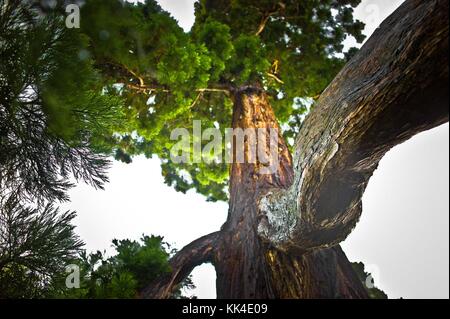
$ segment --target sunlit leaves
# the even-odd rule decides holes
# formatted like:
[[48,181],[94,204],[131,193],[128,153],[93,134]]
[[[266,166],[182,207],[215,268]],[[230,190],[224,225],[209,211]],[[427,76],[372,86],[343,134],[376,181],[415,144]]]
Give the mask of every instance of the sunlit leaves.
[[212,81],[218,81],[222,73],[226,67],[226,63],[233,57],[234,47],[231,38],[230,29],[227,25],[211,19],[208,19],[205,23],[194,29],[193,36],[196,42],[204,44],[207,47],[211,61],[210,76]]
[[235,49],[235,53],[228,67],[229,75],[231,82],[237,85],[260,83],[261,80],[270,69],[270,63],[267,58],[267,54],[260,40],[260,38],[254,35],[247,35],[243,34],[236,38],[233,43]]

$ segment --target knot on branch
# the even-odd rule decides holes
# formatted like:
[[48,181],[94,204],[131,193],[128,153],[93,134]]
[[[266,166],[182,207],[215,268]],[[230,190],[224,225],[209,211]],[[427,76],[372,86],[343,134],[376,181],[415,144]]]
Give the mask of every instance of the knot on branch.
[[290,239],[297,224],[298,218],[297,214],[298,210],[295,198],[289,191],[283,190],[273,190],[260,199],[258,205],[259,214],[258,233],[263,239],[268,241],[273,245],[280,249],[287,248]]

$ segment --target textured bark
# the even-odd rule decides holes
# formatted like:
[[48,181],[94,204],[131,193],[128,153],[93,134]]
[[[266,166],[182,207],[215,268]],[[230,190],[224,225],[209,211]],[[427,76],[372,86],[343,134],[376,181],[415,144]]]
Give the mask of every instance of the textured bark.
[[[306,254],[301,251],[291,254],[278,250],[259,236],[257,226],[267,216],[259,214],[258,203],[261,197],[271,189],[286,189],[292,184],[293,174],[291,156],[283,138],[279,133],[276,148],[278,152],[278,169],[271,174],[262,173],[261,169],[267,166],[260,162],[250,163],[252,138],[244,139],[245,163],[232,162],[230,176],[230,204],[228,217],[220,232],[199,239],[184,248],[171,260],[172,272],[163,278],[159,279],[143,292],[143,296],[154,298],[169,298],[180,282],[200,263],[210,262],[215,266],[217,274],[217,298],[367,298],[367,293],[344,254],[339,247],[321,250]],[[269,129],[274,128],[277,132],[281,133],[271,106],[265,93],[256,87],[245,87],[236,91],[234,97],[233,128],[250,129],[264,129],[270,137]],[[269,152],[270,138],[256,141],[265,144]]]
[[[344,68],[324,92],[303,125],[296,143],[293,161],[281,136],[278,142],[280,166],[274,174],[259,174],[263,164],[235,163],[231,166],[229,215],[221,231],[195,241],[177,254],[172,261],[173,273],[152,284],[144,293],[145,297],[167,298],[179,282],[197,265],[203,262],[213,262],[217,272],[217,297],[222,298],[368,298],[367,293],[338,244],[349,234],[356,224],[361,214],[361,199],[370,177],[385,153],[394,146],[421,132],[448,121],[448,0],[408,0],[384,22],[359,52]],[[233,120],[233,127],[248,128],[279,128],[265,93],[256,87],[247,87],[236,90]]]
[[156,299],[163,299],[170,298],[173,292],[184,279],[189,276],[189,275],[195,267],[207,262],[211,262],[213,257],[213,251],[220,233],[215,232],[198,239],[186,246],[181,250],[170,260],[171,272],[152,283],[141,293],[143,297],[150,297]]
[[[246,139],[244,144],[247,163],[232,163],[230,177],[230,202],[228,218],[221,231],[221,240],[216,255],[217,288],[218,298],[263,298],[272,297],[274,293],[271,289],[272,284],[267,261],[267,248],[261,241],[257,233],[257,226],[260,220],[256,204],[259,197],[272,187],[283,188],[290,186],[293,176],[291,156],[281,136],[278,136],[279,157],[279,167],[275,174],[260,174],[260,163],[249,163],[251,139]],[[245,129],[274,128],[279,131],[275,117],[265,94],[256,88],[244,88],[235,93],[232,127]]]
[[[283,137],[279,133],[278,140],[278,166],[276,171],[271,174],[260,174],[262,164],[257,160],[257,164],[243,163],[233,163],[230,176],[230,205],[228,218],[221,231],[221,237],[216,252],[214,262],[217,274],[217,298],[367,298],[366,291],[354,273],[348,260],[339,248],[318,251],[310,254],[305,254],[301,251],[288,254],[273,247],[270,242],[263,241],[258,234],[258,225],[267,217],[258,210],[258,201],[271,189],[286,189],[292,185],[293,173],[291,156]],[[272,108],[265,93],[254,87],[241,89],[236,92],[234,100],[233,128],[273,128],[281,133]],[[269,150],[269,141],[265,140],[267,148]]]
[[[362,210],[361,199],[370,177],[384,154],[394,146],[405,141],[417,133],[447,122],[449,117],[448,36],[448,0],[408,0],[398,10],[385,20],[356,56],[348,63],[323,93],[314,109],[305,120],[296,143],[294,158],[294,185],[287,191],[274,191],[261,201],[260,209],[266,212],[269,222],[260,225],[260,234],[279,248],[285,250],[299,248],[308,250],[320,247],[330,247],[344,240],[356,225]],[[280,228],[280,220],[291,224]]]

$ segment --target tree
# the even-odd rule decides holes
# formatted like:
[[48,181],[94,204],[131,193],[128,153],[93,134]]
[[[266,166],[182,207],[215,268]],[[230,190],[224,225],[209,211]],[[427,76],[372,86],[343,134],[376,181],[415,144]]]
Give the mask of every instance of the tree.
[[72,221],[75,216],[75,212],[67,212],[60,214],[57,208],[50,204],[34,208],[21,205],[15,195],[7,197],[0,195],[0,298],[38,298],[49,297],[57,285],[56,280],[60,275],[65,273],[66,266],[73,262],[84,244],[74,232]]
[[[170,156],[170,150],[176,142],[170,138],[172,129],[181,128],[193,129],[193,119],[202,121],[203,128],[219,127],[222,131],[229,126],[233,110],[233,97],[237,89],[246,85],[266,87],[280,122],[290,125],[284,133],[286,137],[293,137],[310,102],[307,98],[317,96],[343,65],[346,60],[333,56],[342,51],[342,42],[347,35],[353,35],[361,42],[363,23],[353,21],[351,6],[355,6],[359,1],[321,2],[308,0],[301,9],[297,4],[274,4],[270,1],[202,1],[197,4],[196,12],[197,20],[191,33],[185,34],[174,20],[153,1],[147,1],[136,5],[113,1],[108,2],[93,0],[86,2],[81,11],[83,19],[80,31],[89,38],[89,45],[84,49],[91,55],[96,67],[102,74],[106,82],[120,84],[120,94],[125,100],[127,116],[127,128],[110,140],[111,150],[115,152],[116,158],[129,162],[134,154],[156,155],[162,159],[162,169],[166,183],[183,192],[193,188],[206,196],[208,200],[228,200],[227,186],[229,181],[228,165],[222,162],[172,163]],[[256,35],[262,20],[272,20]],[[298,29],[311,30],[300,36]],[[228,9],[230,18],[223,20]],[[245,8],[254,12],[249,15]]]
[[[181,192],[193,188],[211,200],[230,200],[228,219],[221,230],[198,239],[179,251],[170,261],[171,272],[152,281],[141,293],[146,297],[168,298],[196,265],[211,261],[217,272],[217,294],[219,298],[366,298],[370,295],[338,244],[352,231],[361,213],[361,198],[370,177],[383,155],[392,147],[419,132],[448,121],[448,67],[448,3],[444,0],[408,0],[385,21],[359,52],[352,50],[342,57],[342,41],[349,35],[362,42],[362,23],[353,19],[353,8],[361,1],[299,1],[201,0],[196,3],[196,21],[191,33],[184,33],[174,20],[152,0],[134,5],[117,1],[90,0],[82,7],[79,51],[101,76],[95,83],[98,87],[123,101],[126,124],[95,140],[102,150],[114,152],[117,158],[129,162],[135,153],[161,157],[165,181]],[[195,119],[201,120],[204,128],[259,128],[268,133],[272,128],[278,131],[277,154],[271,158],[279,164],[275,173],[261,174],[266,163],[232,163],[230,168],[225,162],[176,163],[170,160],[170,151],[176,142],[170,139],[172,130],[178,128],[192,129]],[[244,141],[245,157],[249,158],[250,140]]]
[[99,93],[99,89],[95,87],[96,74],[89,62],[78,59],[78,50],[82,41],[79,34],[66,29],[57,15],[40,16],[36,10],[25,1],[0,1],[0,228],[0,298],[37,298],[50,296],[57,276],[64,272],[65,268],[81,249],[82,243],[74,233],[71,222],[75,216],[74,212],[59,213],[53,202],[57,200],[67,200],[66,190],[73,185],[69,180],[72,176],[100,188],[107,179],[105,173],[108,163],[106,156],[95,152],[92,147],[96,139],[114,128],[120,120],[121,105],[118,98]]
[[[149,285],[143,296],[164,298],[172,285],[180,280],[196,266],[204,262],[213,262],[217,272],[217,294],[219,298],[368,298],[368,294],[339,245],[356,225],[362,210],[361,198],[369,179],[383,155],[391,148],[418,133],[448,121],[448,2],[408,0],[385,21],[364,46],[346,65],[321,95],[299,130],[291,159],[286,143],[280,139],[279,146],[280,167],[276,174],[257,176],[257,165],[233,163],[231,168],[230,189],[230,207],[228,219],[220,231],[201,238],[182,249],[171,261],[173,273]],[[271,107],[270,91],[256,82],[234,90],[233,127],[277,127],[277,121]],[[233,15],[244,11],[249,17],[259,12],[250,6],[240,7],[233,13],[233,4],[241,2],[231,1],[228,6],[217,10],[230,24],[243,22],[235,32],[249,29],[251,25],[244,19],[237,18]],[[214,16],[215,2],[201,1],[197,8],[197,20],[200,13]],[[293,87],[302,87],[300,68],[291,73]],[[262,33],[271,35],[270,27],[279,28],[277,20],[269,17]],[[290,83],[283,74],[282,79]]]
[[[0,68],[0,298],[35,298],[73,296],[88,298],[121,297],[135,297],[144,284],[169,271],[168,260],[171,252],[167,252],[161,237],[142,237],[143,244],[127,240],[114,242],[118,255],[107,259],[100,253],[88,255],[81,251],[83,244],[74,233],[74,227],[71,223],[75,216],[74,212],[61,213],[52,203],[58,200],[67,200],[66,190],[73,184],[68,180],[73,176],[100,188],[107,179],[105,171],[108,166],[108,149],[102,145],[116,132],[120,132],[123,119],[123,99],[112,93],[116,88],[103,84],[83,49],[83,39],[82,34],[65,28],[58,12],[49,11],[26,2],[0,0],[0,54],[2,61]],[[65,285],[67,265],[79,263],[88,274],[90,279],[84,279],[89,288],[68,291]],[[192,285],[188,277],[171,296],[182,297],[181,288],[188,288]],[[101,286],[97,284],[97,278],[102,280]]]
[[[62,283],[59,289],[54,291],[54,297],[73,298],[84,298],[95,299],[118,298],[124,299],[137,298],[140,292],[148,283],[165,274],[171,271],[168,261],[170,256],[177,251],[171,250],[169,245],[163,242],[163,238],[155,236],[143,236],[139,242],[128,240],[112,240],[113,246],[116,250],[116,254],[108,258],[100,251],[87,255],[84,250],[73,263],[80,266],[80,271],[81,281],[79,289],[66,289]],[[194,287],[189,276],[186,279],[177,286],[171,294],[171,298],[184,298],[182,294],[182,289],[192,289]]]
[[[288,146],[281,137],[279,146],[283,172],[265,176],[258,176],[258,164],[232,165],[230,179],[227,164],[219,161],[179,163],[171,162],[170,151],[175,143],[170,137],[173,129],[181,127],[191,129],[193,119],[201,120],[204,127],[217,127],[223,130],[227,127],[239,128],[258,127],[279,129],[278,121],[288,125],[283,136],[293,139],[298,130],[302,115],[344,64],[346,60],[335,56],[343,50],[342,42],[348,34],[361,42],[363,23],[353,20],[352,9],[360,1],[305,1],[301,6],[296,2],[248,1],[199,1],[196,6],[196,22],[190,34],[184,33],[174,20],[153,1],[133,5],[116,1],[107,2],[94,0],[87,1],[81,12],[83,20],[80,31],[90,39],[86,48],[105,82],[121,86],[120,95],[125,98],[128,130],[115,135],[110,141],[117,158],[130,163],[133,154],[158,155],[162,160],[163,174],[167,183],[184,192],[193,187],[210,200],[224,200],[230,197],[230,216],[217,239],[217,252],[222,251],[223,261],[217,259],[218,255],[199,256],[198,263],[212,259],[218,271],[218,297],[270,297],[271,283],[264,284],[268,246],[262,242],[256,230],[258,223],[256,200],[268,187],[288,187],[292,180],[291,163]],[[257,123],[244,114],[251,102],[258,104],[255,108],[261,117]],[[176,271],[177,265],[172,264],[179,280],[190,272]],[[240,229],[241,219],[246,219],[246,232]],[[192,260],[180,259],[182,263],[196,261]],[[165,294],[172,289],[163,287]],[[280,291],[273,296],[284,296]],[[230,192],[225,191],[230,183]],[[248,265],[245,270],[240,264]],[[259,112],[264,108],[268,113]],[[227,151],[224,144],[222,153]],[[244,181],[243,176],[252,180]],[[273,105],[277,118],[272,110]]]

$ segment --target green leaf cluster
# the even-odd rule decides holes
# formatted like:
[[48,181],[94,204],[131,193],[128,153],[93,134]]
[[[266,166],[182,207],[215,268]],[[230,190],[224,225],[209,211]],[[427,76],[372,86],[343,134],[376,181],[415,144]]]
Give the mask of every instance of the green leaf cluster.
[[110,93],[102,83],[102,78],[85,48],[88,41],[86,36],[75,30],[66,28],[63,17],[56,11],[43,15],[26,1],[10,1],[0,0],[0,100],[0,188],[9,190],[22,199],[30,201],[40,201],[67,200],[66,190],[73,185],[69,180],[74,177],[100,188],[107,179],[104,171],[108,166],[107,157],[111,149],[108,140],[114,133],[125,129],[125,106],[121,97]]
[[[139,292],[148,285],[155,279],[169,272],[170,268],[168,261],[169,257],[176,251],[171,250],[169,245],[163,242],[163,238],[156,236],[143,236],[140,241],[124,240],[113,240],[112,243],[116,253],[110,257],[106,257],[106,254],[99,251],[88,255],[86,252],[81,253],[79,258],[73,262],[79,265],[81,270],[81,283],[79,289],[73,289],[61,288],[54,297],[71,298],[110,299],[120,298],[121,299],[130,299],[139,297]],[[190,289],[194,287],[189,277],[188,279],[181,283],[177,290],[173,294],[173,298],[182,298],[182,288]]]

